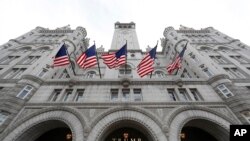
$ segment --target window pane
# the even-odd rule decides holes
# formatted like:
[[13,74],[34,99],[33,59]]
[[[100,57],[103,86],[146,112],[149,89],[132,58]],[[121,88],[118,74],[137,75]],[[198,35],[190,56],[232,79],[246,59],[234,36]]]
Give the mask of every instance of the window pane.
[[111,100],[118,100],[118,89],[111,89]]
[[84,89],[80,89],[76,91],[78,92],[77,93],[75,101],[82,101],[83,99]]

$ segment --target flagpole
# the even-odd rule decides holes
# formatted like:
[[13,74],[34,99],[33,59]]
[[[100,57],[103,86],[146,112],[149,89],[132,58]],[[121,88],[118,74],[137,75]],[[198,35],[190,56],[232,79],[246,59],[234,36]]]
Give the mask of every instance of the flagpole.
[[[68,56],[70,64],[72,68],[73,74],[76,76],[75,70],[74,70],[72,62],[71,62],[69,54],[67,48],[65,47],[66,48],[66,52]],[[64,44],[65,44],[65,43],[64,42]]]
[[127,72],[127,39],[126,41],[126,45],[125,54],[126,58],[125,65],[125,75],[128,75],[126,74]]
[[[158,39],[157,41],[156,50],[157,50],[158,43]],[[150,79],[151,79],[152,75],[153,70],[150,75]],[[155,50],[155,54],[154,61],[156,57],[156,52]]]
[[[176,76],[178,74],[179,68],[178,68],[175,74]],[[186,47],[188,43],[188,40],[185,46]],[[181,61],[182,61],[182,60],[181,59]]]
[[94,40],[95,49],[97,61],[99,72],[100,80],[101,78],[101,72],[99,62],[98,55],[96,49],[95,41]]

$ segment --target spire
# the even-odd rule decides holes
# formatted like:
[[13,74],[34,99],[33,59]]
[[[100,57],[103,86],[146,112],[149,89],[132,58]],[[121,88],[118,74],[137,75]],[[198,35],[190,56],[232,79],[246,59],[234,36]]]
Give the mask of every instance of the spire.
[[127,39],[127,50],[140,50],[139,44],[135,28],[135,23],[133,22],[128,23],[124,23],[116,22],[114,27],[115,29],[113,37],[111,46],[111,50],[119,50],[126,42]]

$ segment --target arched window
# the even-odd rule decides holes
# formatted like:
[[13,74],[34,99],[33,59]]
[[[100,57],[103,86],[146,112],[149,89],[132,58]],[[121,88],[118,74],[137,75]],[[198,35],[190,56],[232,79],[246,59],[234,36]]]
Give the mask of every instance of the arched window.
[[165,78],[166,76],[166,74],[164,72],[160,71],[155,71],[155,77],[158,78]]
[[90,71],[86,73],[85,77],[88,78],[95,78],[96,74],[96,72],[94,71]]
[[132,69],[131,66],[126,64],[126,65],[127,66],[123,65],[119,68],[119,74],[122,75],[127,75],[132,73]]

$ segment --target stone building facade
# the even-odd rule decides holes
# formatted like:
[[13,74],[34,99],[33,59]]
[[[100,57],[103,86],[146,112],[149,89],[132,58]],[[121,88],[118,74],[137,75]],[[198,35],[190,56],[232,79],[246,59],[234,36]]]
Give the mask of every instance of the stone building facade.
[[[97,67],[85,70],[81,69],[76,65],[75,60],[90,44],[85,27],[78,27],[73,30],[68,26],[63,27],[52,30],[41,27],[37,27],[29,32],[0,46],[1,53],[0,62],[0,141],[25,141],[56,140],[56,136],[60,136],[66,140],[81,141],[177,141],[202,140],[229,141],[229,125],[234,124],[250,124],[250,108],[249,104],[250,94],[250,48],[239,40],[230,37],[211,27],[198,30],[182,26],[177,30],[172,27],[167,27],[164,31],[159,46],[162,50],[156,54],[155,69],[151,77],[140,78],[136,72],[137,66],[145,54],[140,48],[136,33],[136,23],[121,23],[117,22],[114,26],[114,34],[110,49],[106,52],[102,46],[97,48],[98,56],[104,53],[117,51],[127,40],[128,50],[126,71],[124,66],[110,70],[102,62],[99,58],[100,63],[101,79]],[[72,64],[72,66],[57,68],[50,67],[62,41],[66,43]],[[170,76],[166,71],[166,67],[184,47],[188,40],[187,48],[182,63],[182,68]],[[76,76],[72,71],[73,66]]]

